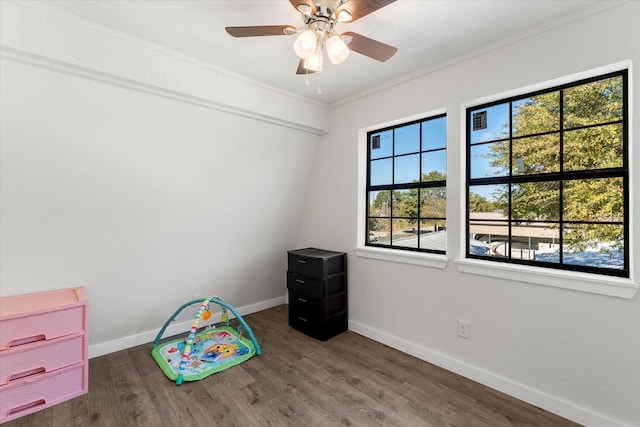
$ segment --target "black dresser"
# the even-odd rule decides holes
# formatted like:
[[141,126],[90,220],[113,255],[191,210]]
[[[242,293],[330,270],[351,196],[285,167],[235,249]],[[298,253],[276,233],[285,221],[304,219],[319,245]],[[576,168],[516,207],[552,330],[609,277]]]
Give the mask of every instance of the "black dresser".
[[307,248],[288,251],[287,287],[289,292],[289,325],[294,328],[314,338],[324,341],[348,329],[347,284],[346,270],[347,266],[346,253],[330,251],[314,248]]

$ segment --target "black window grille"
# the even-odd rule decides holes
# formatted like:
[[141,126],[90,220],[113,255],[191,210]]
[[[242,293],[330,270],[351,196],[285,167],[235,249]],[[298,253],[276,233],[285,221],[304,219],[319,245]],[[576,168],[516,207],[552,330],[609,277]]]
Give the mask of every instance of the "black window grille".
[[466,110],[467,257],[488,260],[625,277],[629,277],[629,260],[628,73],[622,71],[587,79],[470,108]]
[[366,245],[413,251],[429,252],[442,254],[446,251],[446,115],[443,114],[368,132],[367,137],[367,208]]

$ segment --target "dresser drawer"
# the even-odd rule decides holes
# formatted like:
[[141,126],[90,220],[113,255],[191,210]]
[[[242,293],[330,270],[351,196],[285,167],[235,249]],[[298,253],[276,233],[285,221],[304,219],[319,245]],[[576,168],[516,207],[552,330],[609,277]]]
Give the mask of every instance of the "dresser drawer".
[[320,299],[335,294],[344,292],[346,287],[344,274],[336,275],[323,280],[308,278],[308,277],[289,272],[287,274],[287,288],[292,291],[300,294]]
[[80,333],[49,341],[42,341],[16,347],[0,352],[0,386],[24,379],[36,379],[42,375],[86,360],[87,354],[87,348],[86,337],[84,333]]
[[310,298],[293,292],[289,292],[289,310],[312,319],[322,320],[345,311],[346,309],[346,301],[343,295],[338,295],[321,300]]
[[324,297],[324,281],[319,279],[314,279],[294,273],[288,272],[287,277],[287,288],[292,291],[302,295],[320,299]]
[[334,316],[330,317],[325,320],[316,320],[306,317],[302,314],[289,310],[289,325],[299,331],[314,338],[324,341],[347,330],[348,326],[346,316],[342,315]]
[[26,317],[18,317],[0,322],[0,350],[4,350],[39,341],[49,340],[84,331],[85,306],[78,306],[62,310],[51,311]]
[[311,298],[293,292],[289,292],[289,308],[290,312],[298,313],[309,319],[322,319],[327,317],[326,310],[324,301]]
[[70,288],[70,289],[7,297],[3,297],[0,306],[0,351],[26,344],[39,341],[49,340],[76,333],[85,331],[87,322],[86,303],[86,296],[83,288]]
[[0,386],[0,423],[44,409],[87,392],[87,371],[85,363],[80,363],[75,365],[48,373],[33,379],[26,378],[13,383]]
[[290,272],[314,278],[323,278],[335,274],[341,273],[345,271],[345,257],[343,253],[329,251],[311,248],[288,251],[288,268]]

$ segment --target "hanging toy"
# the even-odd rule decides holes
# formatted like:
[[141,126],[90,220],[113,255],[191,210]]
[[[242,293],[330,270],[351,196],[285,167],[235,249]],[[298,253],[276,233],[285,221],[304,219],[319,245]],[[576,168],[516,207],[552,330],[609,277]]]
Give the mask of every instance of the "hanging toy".
[[211,312],[209,305],[208,304],[206,309],[202,314],[202,320],[206,321],[210,319],[212,313]]

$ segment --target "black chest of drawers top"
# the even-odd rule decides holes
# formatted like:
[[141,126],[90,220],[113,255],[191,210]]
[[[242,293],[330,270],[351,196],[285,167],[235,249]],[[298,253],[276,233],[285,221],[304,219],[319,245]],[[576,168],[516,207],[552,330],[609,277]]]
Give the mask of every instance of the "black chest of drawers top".
[[322,340],[326,340],[346,330],[347,326],[348,312],[347,308],[346,253],[337,252],[314,248],[307,248],[288,251],[288,261],[287,284],[289,292],[289,324],[296,329],[312,337]]

